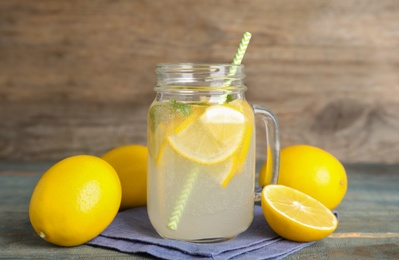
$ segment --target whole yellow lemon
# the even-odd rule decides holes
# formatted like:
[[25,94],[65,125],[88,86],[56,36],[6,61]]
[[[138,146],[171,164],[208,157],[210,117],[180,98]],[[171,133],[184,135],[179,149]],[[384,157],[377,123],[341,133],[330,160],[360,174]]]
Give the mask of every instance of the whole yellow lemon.
[[120,179],[122,188],[122,199],[120,208],[121,210],[133,207],[146,205],[147,199],[147,147],[140,145],[126,145],[111,150],[102,156],[102,158],[114,167]]
[[60,246],[74,246],[82,244],[90,240],[98,235],[112,222],[118,211],[121,199],[121,188],[118,176],[114,169],[106,162],[100,158],[88,155],[77,155],[62,160],[51,167],[42,175],[33,192],[30,203],[29,212],[30,221],[35,231],[39,236],[47,241]]
[[[307,145],[292,145],[281,150],[280,159],[280,168],[278,180],[278,184],[285,185],[303,192],[309,195],[324,204],[327,208],[332,209],[336,208],[340,203],[344,197],[347,189],[347,177],[345,169],[339,160],[331,154],[326,151],[316,147]],[[261,170],[266,179],[266,183],[271,178],[265,163]]]

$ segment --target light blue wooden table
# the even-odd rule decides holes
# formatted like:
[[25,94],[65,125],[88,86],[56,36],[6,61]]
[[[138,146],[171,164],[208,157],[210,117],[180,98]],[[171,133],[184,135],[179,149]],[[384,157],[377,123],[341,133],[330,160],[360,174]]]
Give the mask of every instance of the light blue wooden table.
[[[330,236],[300,251],[291,255],[286,259],[399,259],[399,165],[346,165],[349,186],[348,191],[344,200],[337,209],[340,215],[340,221],[338,229]],[[60,259],[64,258],[85,259],[154,259],[147,255],[129,255],[114,251],[85,245],[69,248],[64,248],[52,245],[44,241],[35,234],[30,224],[28,214],[28,208],[31,194],[42,173],[51,165],[47,163],[18,163],[0,162],[0,259]]]

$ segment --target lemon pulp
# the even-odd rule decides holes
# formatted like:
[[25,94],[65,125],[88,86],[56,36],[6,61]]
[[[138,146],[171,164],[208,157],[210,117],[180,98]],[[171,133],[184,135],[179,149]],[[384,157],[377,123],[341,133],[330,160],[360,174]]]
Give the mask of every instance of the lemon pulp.
[[308,195],[299,191],[283,185],[267,185],[262,191],[262,208],[266,219],[271,228],[278,234],[283,237],[294,241],[305,242],[319,240],[329,235],[337,228],[338,222],[336,218],[330,210],[321,203]]

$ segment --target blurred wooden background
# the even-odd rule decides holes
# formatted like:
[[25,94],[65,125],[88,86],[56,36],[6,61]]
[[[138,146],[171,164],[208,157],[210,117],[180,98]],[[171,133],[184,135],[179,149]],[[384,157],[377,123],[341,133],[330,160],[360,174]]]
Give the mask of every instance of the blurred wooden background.
[[280,122],[282,147],[298,143],[311,144],[327,150],[345,162],[399,163],[399,0],[337,0],[333,1],[301,0],[204,1],[182,0],[153,1],[107,0],[96,1],[2,0],[0,4],[0,160],[21,161],[40,161],[57,160],[70,155],[85,153],[99,155],[116,146],[132,143],[146,144],[146,111],[154,97],[155,65],[160,62],[231,62],[242,33],[249,30],[253,36],[243,62],[246,66],[247,99],[251,102],[263,105],[274,111]]

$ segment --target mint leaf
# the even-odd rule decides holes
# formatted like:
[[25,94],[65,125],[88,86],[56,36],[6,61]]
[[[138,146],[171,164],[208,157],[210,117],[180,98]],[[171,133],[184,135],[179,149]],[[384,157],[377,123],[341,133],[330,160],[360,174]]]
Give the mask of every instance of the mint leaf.
[[169,103],[170,103],[171,106],[184,116],[189,116],[191,113],[191,107],[187,104],[178,102],[174,99],[171,99]]
[[225,104],[226,103],[228,103],[234,100],[233,95],[229,94],[226,96]]

